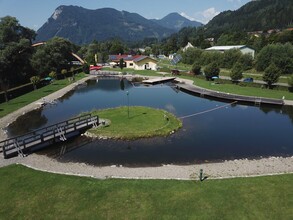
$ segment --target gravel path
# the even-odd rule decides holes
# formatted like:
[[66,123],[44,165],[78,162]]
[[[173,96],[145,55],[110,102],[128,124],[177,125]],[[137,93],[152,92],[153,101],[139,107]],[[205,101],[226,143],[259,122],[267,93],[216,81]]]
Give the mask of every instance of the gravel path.
[[[88,176],[101,179],[110,178],[126,178],[135,179],[139,178],[144,179],[182,179],[186,180],[193,179],[198,179],[200,169],[203,169],[204,173],[209,179],[222,178],[244,177],[249,176],[272,175],[287,173],[293,173],[293,157],[285,157],[287,158],[277,157],[265,158],[257,160],[249,160],[245,159],[239,160],[226,161],[219,163],[210,163],[189,165],[185,166],[169,165],[165,165],[158,167],[131,168],[119,166],[112,166],[98,167],[92,166],[82,163],[62,163],[48,157],[35,154],[30,155],[24,158],[18,157],[8,159],[4,159],[1,153],[0,160],[0,168],[12,164],[21,164],[34,169],[55,173],[83,176]],[[0,140],[4,140],[7,136],[3,130],[7,125],[15,120],[19,116],[38,107],[36,103],[41,101],[41,99],[31,104],[2,118],[0,122]],[[73,84],[46,97],[47,100],[53,100],[57,99],[73,89],[77,84],[85,81],[94,76],[89,76],[74,84]],[[192,83],[192,81],[184,80],[187,83]]]

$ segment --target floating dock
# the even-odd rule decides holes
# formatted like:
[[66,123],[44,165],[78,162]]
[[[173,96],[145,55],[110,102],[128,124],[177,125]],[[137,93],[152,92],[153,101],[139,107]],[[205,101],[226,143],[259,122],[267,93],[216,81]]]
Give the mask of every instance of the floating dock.
[[251,103],[257,105],[265,104],[272,105],[276,105],[280,106],[284,105],[284,100],[278,99],[263,98],[259,97],[244,96],[226,93],[209,90],[197,87],[192,85],[179,83],[178,85],[177,83],[177,88],[181,90],[186,92],[204,97],[214,98],[222,100],[236,101],[244,103]]
[[91,114],[87,114],[82,116],[58,123],[26,134],[8,139],[0,142],[0,149],[1,147],[5,159],[15,156],[19,155],[20,156],[25,156],[27,152],[29,152],[34,149],[39,148],[45,147],[58,142],[65,141],[69,138],[79,135],[87,129],[97,126],[99,123],[99,116],[91,116]]
[[146,80],[143,80],[142,83],[149,84],[157,84],[167,82],[172,81],[177,77],[159,77],[155,78]]

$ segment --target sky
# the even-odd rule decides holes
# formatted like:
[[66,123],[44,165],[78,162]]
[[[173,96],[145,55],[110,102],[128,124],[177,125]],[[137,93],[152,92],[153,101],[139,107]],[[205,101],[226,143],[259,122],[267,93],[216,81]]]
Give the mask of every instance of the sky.
[[21,25],[32,29],[37,30],[43,25],[54,12],[57,7],[61,5],[74,5],[83,7],[89,9],[110,8],[114,8],[120,11],[124,10],[130,12],[137,13],[148,19],[154,18],[156,19],[160,19],[172,12],[176,12],[187,18],[201,22],[205,24],[211,19],[219,13],[226,10],[236,10],[251,0],[149,0],[145,1],[139,0],[67,0],[0,0],[0,18],[9,15],[17,18]]

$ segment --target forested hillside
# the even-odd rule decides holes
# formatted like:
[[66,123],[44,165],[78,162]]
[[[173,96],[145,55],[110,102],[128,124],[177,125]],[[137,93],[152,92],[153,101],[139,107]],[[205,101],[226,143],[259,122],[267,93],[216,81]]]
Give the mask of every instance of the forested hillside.
[[280,29],[289,27],[293,25],[293,0],[258,0],[256,1],[252,1],[235,11],[226,11],[221,13],[212,19],[206,26],[208,33],[218,37],[222,32],[232,31],[236,31],[240,30],[249,32],[250,31],[256,31],[274,29]]

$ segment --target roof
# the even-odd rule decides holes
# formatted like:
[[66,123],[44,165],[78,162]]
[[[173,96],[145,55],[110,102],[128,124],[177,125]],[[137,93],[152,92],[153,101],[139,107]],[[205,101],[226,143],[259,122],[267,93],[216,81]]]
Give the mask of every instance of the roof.
[[147,56],[139,55],[133,55],[135,56],[129,55],[109,55],[109,59],[112,61],[117,62],[122,58],[125,61],[129,61],[138,62],[147,58],[151,59],[155,61],[157,60],[151,58]]
[[156,62],[158,61],[150,57],[146,56],[141,56],[133,60],[135,62],[139,62],[143,60],[148,58]]
[[208,50],[216,50],[223,51],[233,49],[241,49],[247,47],[246,45],[235,45],[231,46],[215,46],[205,49]]

